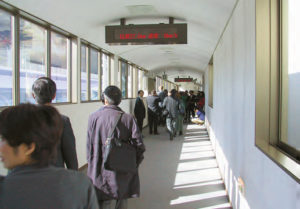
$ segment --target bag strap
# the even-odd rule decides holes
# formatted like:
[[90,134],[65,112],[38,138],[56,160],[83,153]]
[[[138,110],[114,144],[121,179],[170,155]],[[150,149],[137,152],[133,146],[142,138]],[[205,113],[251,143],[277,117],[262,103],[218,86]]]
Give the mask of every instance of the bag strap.
[[115,130],[118,123],[121,118],[123,113],[121,112],[117,114],[119,115],[117,116],[114,124],[112,129],[110,131],[108,135],[110,137],[108,138],[112,138],[113,133]]

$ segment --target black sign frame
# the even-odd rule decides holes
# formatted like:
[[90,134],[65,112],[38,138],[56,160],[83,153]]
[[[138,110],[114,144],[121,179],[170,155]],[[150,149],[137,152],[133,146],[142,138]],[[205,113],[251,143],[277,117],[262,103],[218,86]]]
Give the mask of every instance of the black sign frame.
[[193,82],[193,78],[174,78],[174,82]]
[[156,24],[134,25],[123,25],[109,26],[105,26],[105,40],[107,44],[112,45],[144,45],[167,44],[187,44],[187,24],[179,23],[181,24]]

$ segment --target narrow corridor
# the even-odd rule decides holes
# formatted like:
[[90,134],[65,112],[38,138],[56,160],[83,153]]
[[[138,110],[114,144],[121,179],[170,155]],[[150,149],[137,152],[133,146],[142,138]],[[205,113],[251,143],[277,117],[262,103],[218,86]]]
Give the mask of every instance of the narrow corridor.
[[226,192],[225,187],[220,175],[218,167],[209,137],[205,127],[191,124],[187,126],[183,136],[178,136],[171,142],[163,126],[159,128],[160,135],[148,135],[148,127],[143,130],[145,136],[144,141],[146,148],[145,159],[140,168],[141,193],[141,197],[136,199],[130,199],[128,209],[167,209],[171,208],[182,209],[210,209],[231,208]]

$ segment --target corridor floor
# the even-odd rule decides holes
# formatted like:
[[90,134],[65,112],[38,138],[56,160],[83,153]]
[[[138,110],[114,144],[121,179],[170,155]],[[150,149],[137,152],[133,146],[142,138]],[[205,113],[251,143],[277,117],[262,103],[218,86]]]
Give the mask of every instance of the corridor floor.
[[215,209],[219,208],[227,209],[231,208],[219,171],[211,143],[206,130],[203,126],[191,125],[184,126],[184,136],[178,136],[171,142],[164,127],[159,127],[159,131],[160,135],[148,135],[148,127],[143,130],[145,136],[144,141],[146,147],[145,158],[139,170],[141,185],[141,194],[140,198],[130,199],[128,203],[128,209]]

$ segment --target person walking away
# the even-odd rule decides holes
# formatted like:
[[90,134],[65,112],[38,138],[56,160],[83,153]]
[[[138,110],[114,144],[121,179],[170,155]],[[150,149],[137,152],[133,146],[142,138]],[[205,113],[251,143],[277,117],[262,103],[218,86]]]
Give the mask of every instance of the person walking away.
[[[76,151],[75,138],[71,124],[69,119],[66,115],[61,115],[63,122],[63,132],[60,141],[57,146],[57,159],[54,163],[55,166],[61,167],[65,167],[65,164],[68,169],[78,170],[78,163]],[[33,83],[32,88],[32,95],[35,100],[37,104],[44,105],[51,105],[52,101],[56,96],[56,86],[55,82],[51,79],[46,77],[40,77]]]
[[190,99],[189,108],[190,114],[192,117],[193,119],[195,116],[195,105],[197,101],[196,100],[196,94],[195,96],[194,91],[191,90],[190,93]]
[[141,133],[142,133],[143,125],[143,121],[145,117],[145,106],[143,100],[144,91],[143,90],[139,90],[138,93],[138,97],[136,99],[134,110],[134,114],[137,120],[137,124]]
[[166,98],[165,99],[163,103],[163,107],[165,107],[168,112],[167,118],[166,119],[166,123],[170,138],[172,141],[176,133],[176,122],[178,114],[178,102],[176,98],[176,92],[178,92],[174,89],[172,89],[169,96]]
[[180,92],[182,102],[183,102],[184,107],[185,111],[184,116],[184,122],[186,122],[186,113],[188,98],[188,94],[187,96],[186,92]]
[[4,167],[10,170],[7,176],[0,176],[0,208],[3,209],[85,209],[99,209],[98,203],[94,188],[90,180],[83,173],[76,171],[53,166],[51,165],[56,153],[57,145],[61,139],[61,135],[63,131],[63,124],[62,117],[55,108],[49,105],[20,104],[20,105],[9,107],[3,110],[0,114],[0,157]]
[[[162,108],[163,102],[168,93],[167,94],[167,90],[165,90],[164,91],[163,86],[161,86],[159,87],[160,93],[159,91],[158,96],[160,99],[159,106],[161,110]],[[162,113],[163,112],[160,112],[158,120],[159,125],[163,125],[165,124],[164,117]]]
[[[113,138],[125,140],[128,139],[128,144],[132,146],[136,151],[136,162],[138,167],[142,161],[145,148],[140,131],[134,118],[131,114],[124,113],[118,105],[121,103],[122,94],[120,89],[115,86],[108,86],[103,93],[104,97],[104,105],[98,110],[90,115],[88,120],[87,141],[87,159],[88,165],[87,174],[94,184],[100,207],[100,209],[110,209],[113,200],[116,200],[115,209],[127,209],[127,199],[130,198],[139,197],[140,191],[140,184],[139,180],[138,169],[134,172],[120,172],[108,170],[104,167],[105,152],[104,152],[107,139],[110,131],[113,127],[118,115],[122,114],[113,134]],[[125,164],[128,162],[121,161],[125,159],[120,159],[120,162]]]
[[178,131],[180,136],[181,135],[183,134],[183,121],[185,113],[185,108],[184,103],[182,98],[183,94],[183,92],[177,92],[178,104],[178,114],[177,118],[176,127],[177,133]]
[[161,113],[159,105],[160,99],[157,95],[155,90],[154,89],[148,97],[147,97],[148,115],[149,133],[149,134],[153,134],[152,133],[154,127],[154,134],[157,135],[159,134],[157,130],[158,119],[159,113],[160,115],[160,111]]
[[186,101],[186,111],[185,120],[187,123],[191,122],[190,115],[190,110],[189,109],[191,98],[188,91],[186,89],[185,94],[187,96]]

